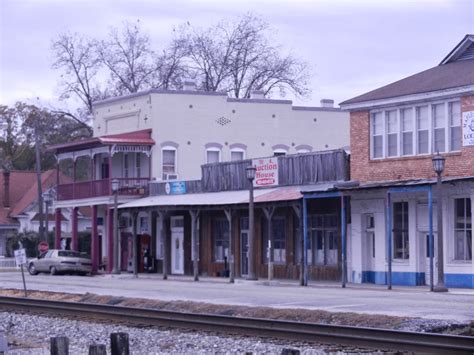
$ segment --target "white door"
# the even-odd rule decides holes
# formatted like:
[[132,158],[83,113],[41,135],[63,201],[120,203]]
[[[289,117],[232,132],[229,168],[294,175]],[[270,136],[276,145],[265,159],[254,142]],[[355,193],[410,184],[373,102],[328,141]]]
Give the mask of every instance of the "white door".
[[184,231],[183,222],[184,222],[182,217],[176,217],[171,219],[171,270],[172,274],[184,274]]

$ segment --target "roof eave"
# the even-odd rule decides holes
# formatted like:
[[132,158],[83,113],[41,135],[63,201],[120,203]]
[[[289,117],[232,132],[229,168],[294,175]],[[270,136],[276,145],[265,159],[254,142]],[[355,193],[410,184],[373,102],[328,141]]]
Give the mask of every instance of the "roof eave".
[[350,100],[340,103],[341,109],[347,111],[353,111],[365,109],[377,108],[391,106],[399,104],[411,103],[429,101],[435,99],[447,99],[458,96],[461,94],[474,94],[474,85],[468,85],[466,86],[458,87],[440,90],[407,95],[385,98],[374,100],[356,102],[352,102]]

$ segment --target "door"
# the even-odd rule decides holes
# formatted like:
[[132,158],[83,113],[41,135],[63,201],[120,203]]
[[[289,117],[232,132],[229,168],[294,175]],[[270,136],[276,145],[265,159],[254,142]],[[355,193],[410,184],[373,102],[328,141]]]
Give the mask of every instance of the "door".
[[242,230],[241,233],[241,275],[243,276],[247,276],[248,274],[248,230]]
[[172,217],[171,220],[171,270],[172,274],[184,274],[184,217]]

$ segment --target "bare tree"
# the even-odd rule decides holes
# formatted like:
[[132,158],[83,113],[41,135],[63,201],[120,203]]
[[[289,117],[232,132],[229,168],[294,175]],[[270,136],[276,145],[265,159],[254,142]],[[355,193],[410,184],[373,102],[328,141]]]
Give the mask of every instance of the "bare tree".
[[191,26],[184,30],[188,38],[188,48],[190,65],[196,76],[202,79],[202,86],[204,90],[228,92],[235,97],[249,97],[252,91],[261,90],[270,97],[277,90],[282,97],[289,91],[300,97],[309,93],[308,87],[309,67],[305,62],[297,59],[290,54],[283,55],[281,47],[272,45],[269,40],[270,26],[260,18],[252,14],[247,14],[232,22],[222,22],[205,30],[196,29]]
[[93,102],[97,99],[107,97],[106,93],[102,91],[99,86],[97,77],[100,69],[100,62],[96,54],[94,41],[82,37],[77,34],[71,34],[61,34],[52,44],[52,48],[56,59],[53,64],[53,68],[63,70],[61,85],[63,86],[63,90],[60,99],[68,99],[73,95],[84,104],[85,109],[79,111],[78,115],[68,112],[58,111],[89,128],[91,135],[92,131],[88,125],[89,118],[92,113],[92,108]]
[[142,33],[138,20],[136,24],[125,23],[122,29],[111,28],[108,40],[98,42],[97,47],[99,58],[102,64],[107,68],[110,75],[109,86],[118,94],[134,93],[152,87],[157,71],[157,67],[153,60],[153,52],[150,47],[150,41],[148,35]]

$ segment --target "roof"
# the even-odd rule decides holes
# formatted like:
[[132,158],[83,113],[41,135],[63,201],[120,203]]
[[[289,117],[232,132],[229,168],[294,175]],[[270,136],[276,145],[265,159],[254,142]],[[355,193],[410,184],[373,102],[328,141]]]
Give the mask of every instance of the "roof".
[[54,151],[52,152],[75,150],[80,149],[91,148],[103,145],[154,145],[155,141],[151,137],[152,129],[148,129],[144,130],[111,135],[107,135],[85,139],[77,141],[48,146],[48,151]]
[[14,219],[10,218],[10,212],[13,207],[21,200],[24,194],[34,183],[36,176],[34,172],[14,171],[10,171],[10,190],[9,194],[10,202],[10,208],[3,208],[3,202],[5,198],[4,193],[4,181],[3,170],[0,174],[0,202],[1,200],[0,209],[0,225],[16,225],[17,223]]
[[441,65],[435,67],[421,72],[395,82],[390,84],[340,103],[340,105],[346,105],[365,102],[397,97],[430,92],[466,86],[474,85],[474,59],[470,59]]
[[[461,41],[441,62],[438,66],[432,68],[410,76],[395,82],[342,102],[341,106],[353,105],[357,109],[357,104],[380,100],[397,98],[410,95],[431,93],[450,89],[461,88],[468,88],[474,86],[474,35],[468,34]],[[474,93],[474,88],[471,89]]]
[[[215,206],[249,204],[249,194],[248,190],[239,190],[237,191],[228,191],[173,195],[165,195],[151,196],[136,200],[120,205],[119,208],[124,209],[142,207],[154,207],[161,206],[165,207],[206,206]],[[258,189],[254,189],[254,203],[263,203],[287,201],[296,201],[303,197],[301,191],[310,188],[306,185],[304,186],[285,186],[272,188]],[[311,185],[315,188],[317,187],[322,191],[333,188],[335,184],[327,183]]]
[[[36,173],[32,173],[34,177],[33,181],[29,185],[28,187],[23,190],[21,198],[15,205],[11,204],[11,211],[10,216],[13,217],[20,215],[25,209],[33,203],[37,201],[38,195],[38,188],[36,176]],[[52,169],[42,173],[41,178],[41,182],[43,191],[50,188],[54,187],[56,184],[56,170]],[[60,174],[60,183],[67,183],[72,181],[71,179],[63,174]],[[17,183],[12,184],[14,180],[10,176],[10,186],[14,185]],[[28,174],[31,174],[29,171]]]

